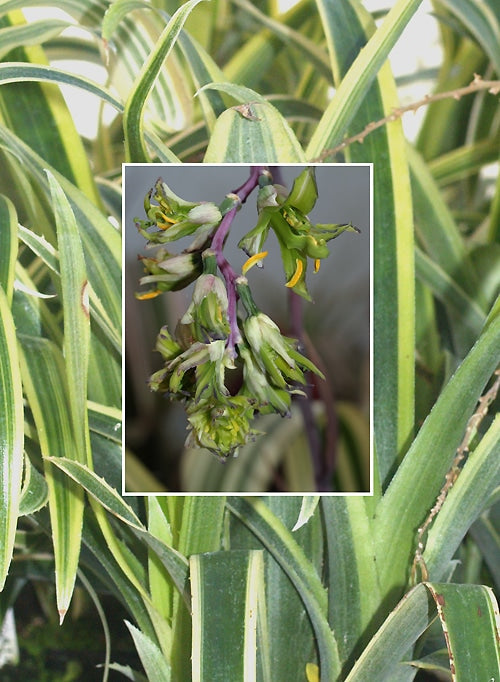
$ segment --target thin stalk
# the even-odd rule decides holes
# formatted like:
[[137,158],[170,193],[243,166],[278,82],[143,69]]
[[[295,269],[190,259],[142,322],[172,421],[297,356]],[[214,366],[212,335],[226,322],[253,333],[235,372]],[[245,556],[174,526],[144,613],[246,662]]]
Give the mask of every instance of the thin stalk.
[[225,280],[228,297],[228,316],[230,327],[230,333],[228,337],[226,346],[233,360],[237,355],[235,345],[241,341],[241,336],[238,325],[237,316],[237,305],[238,295],[236,289],[236,280],[238,276],[223,254],[224,245],[234,219],[239,208],[258,185],[258,178],[265,166],[250,166],[250,177],[237,189],[231,193],[237,200],[236,204],[223,218],[212,240],[211,248],[215,251],[217,264]]

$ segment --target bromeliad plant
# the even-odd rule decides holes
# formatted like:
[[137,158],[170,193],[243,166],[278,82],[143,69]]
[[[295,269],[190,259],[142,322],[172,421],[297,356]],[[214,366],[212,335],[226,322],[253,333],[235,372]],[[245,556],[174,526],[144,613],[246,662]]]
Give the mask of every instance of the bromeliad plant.
[[[310,299],[305,280],[309,257],[314,260],[314,272],[319,271],[320,261],[329,255],[327,242],[348,230],[356,230],[349,224],[312,224],[307,216],[316,203],[318,195],[314,167],[307,168],[298,175],[290,192],[275,181],[269,168],[254,166],[245,184],[226,196],[220,207],[211,202],[193,203],[181,200],[160,178],[146,196],[144,205],[148,220],[136,220],[136,226],[151,246],[173,242],[188,235],[194,239],[181,254],[170,254],[162,246],[152,258],[140,257],[147,274],[141,280],[141,284],[153,284],[153,289],[136,296],[141,299],[152,299],[164,291],[179,290],[196,279],[191,303],[177,325],[173,336],[164,325],[159,334],[156,347],[165,362],[163,368],[154,373],[149,382],[151,389],[185,402],[191,430],[186,445],[206,448],[222,459],[237,454],[238,449],[259,433],[250,426],[255,416],[272,412],[289,417],[292,394],[306,395],[297,387],[306,384],[305,371],[312,371],[324,378],[315,365],[297,350],[298,342],[282,335],[277,324],[257,308],[244,273],[238,276],[224,255],[223,248],[237,212],[253,191],[258,188],[257,203],[259,217],[256,225],[238,244],[249,256],[241,271],[245,273],[268,255],[264,249],[270,228],[277,234],[283,261],[287,287],[304,298]],[[243,379],[237,391],[231,393],[227,386],[226,370],[241,369]],[[238,312],[238,299],[242,305],[244,318]]]
[[[46,4],[48,0],[4,0],[0,5],[0,152],[2,156],[0,223],[0,610],[21,610],[18,592],[31,582],[47,597],[54,586],[58,613],[64,621],[77,583],[99,604],[105,592],[128,611],[128,630],[142,661],[125,667],[109,636],[103,655],[103,681],[113,667],[126,679],[218,681],[411,682],[423,670],[463,682],[499,679],[498,619],[500,502],[500,420],[493,376],[500,363],[499,243],[500,239],[498,80],[500,72],[499,5],[496,0],[437,1],[443,61],[431,87],[445,98],[430,100],[417,140],[408,143],[396,112],[399,88],[385,59],[420,5],[419,0],[397,0],[379,24],[361,3],[302,0],[282,15],[273,1],[196,2],[108,0],[56,0],[85,33],[59,35],[70,20],[53,17],[27,23],[18,8]],[[327,158],[345,139],[384,119],[384,125],[341,151],[338,160],[374,162],[374,468],[372,496],[275,497],[137,497],[121,495],[121,309],[120,162],[208,160],[268,164]],[[120,112],[112,125],[101,120],[96,142],[81,138],[55,81],[88,91]],[[68,55],[88,65],[99,60],[114,91],[49,63]],[[145,487],[137,478],[127,485]]]

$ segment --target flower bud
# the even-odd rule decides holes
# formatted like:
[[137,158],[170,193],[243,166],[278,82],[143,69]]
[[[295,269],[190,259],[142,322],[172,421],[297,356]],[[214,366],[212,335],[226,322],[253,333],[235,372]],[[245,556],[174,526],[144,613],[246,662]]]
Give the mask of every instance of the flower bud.
[[266,372],[269,380],[276,388],[287,389],[292,382],[306,383],[302,369],[313,371],[324,379],[321,372],[306,358],[299,353],[296,348],[297,341],[283,336],[275,323],[266,315],[261,313],[247,317],[243,325],[246,339],[257,364],[262,371]]
[[145,276],[140,279],[140,285],[153,284],[155,290],[166,291],[178,290],[184,288],[198,277],[202,270],[202,261],[199,253],[183,253],[179,255],[171,255],[162,248],[156,258],[151,258],[139,257],[145,268],[150,274]]
[[276,411],[283,416],[289,416],[291,399],[289,393],[284,390],[275,388],[269,381],[269,378],[262,371],[249,348],[242,343],[238,348],[240,355],[243,360],[243,368],[244,384],[243,391],[250,396],[256,398],[258,402],[256,408],[259,412],[264,413]]
[[210,274],[205,274],[200,276],[196,282],[191,304],[181,320],[181,324],[192,324],[196,338],[202,341],[208,341],[218,339],[225,339],[229,335],[230,329],[228,318],[228,301],[226,288],[222,280],[217,276]]
[[190,210],[187,215],[187,220],[198,225],[209,224],[216,224],[220,222],[222,218],[220,210],[214,203],[208,202],[202,202]]

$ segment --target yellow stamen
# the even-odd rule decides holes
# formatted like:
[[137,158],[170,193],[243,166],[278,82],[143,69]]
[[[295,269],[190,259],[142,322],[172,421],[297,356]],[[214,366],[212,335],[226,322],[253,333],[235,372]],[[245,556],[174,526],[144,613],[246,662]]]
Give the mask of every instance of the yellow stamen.
[[242,274],[245,275],[247,271],[253,267],[257,263],[263,259],[268,255],[268,251],[264,251],[256,254],[247,259],[242,268]]
[[157,223],[158,227],[163,230],[167,229],[172,225],[170,224],[175,224],[177,221],[174,219],[169,217],[164,213],[160,211],[158,211],[157,215],[161,216],[165,222],[163,223]]
[[156,290],[143,293],[136,293],[135,296],[137,300],[147,300],[152,299],[156,297],[160,294],[162,293],[162,291],[158,289]]
[[290,288],[295,286],[298,282],[299,281],[303,271],[303,264],[301,260],[300,259],[296,259],[296,269],[294,274],[291,279],[287,282],[285,286]]
[[315,259],[314,264],[314,272],[315,274],[319,271],[320,267],[321,264],[320,259]]

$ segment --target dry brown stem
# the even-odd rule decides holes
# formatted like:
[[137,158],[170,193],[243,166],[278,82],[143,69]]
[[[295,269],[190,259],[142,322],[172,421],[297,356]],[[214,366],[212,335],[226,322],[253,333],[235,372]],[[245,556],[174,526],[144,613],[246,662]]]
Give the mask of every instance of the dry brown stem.
[[415,112],[421,107],[437,101],[452,98],[458,101],[462,96],[485,90],[494,95],[500,94],[500,80],[483,80],[480,75],[474,73],[474,80],[467,86],[453,90],[426,96],[422,99],[405,106],[394,108],[391,114],[377,121],[368,123],[365,127],[363,131],[345,139],[336,147],[325,150],[317,157],[311,160],[311,162],[319,162],[323,161],[328,157],[334,155],[354,142],[362,143],[367,136],[375,130],[390,122],[396,121],[406,113],[411,111]]
[[458,478],[461,470],[460,465],[464,458],[468,455],[470,444],[480,424],[488,412],[489,407],[496,397],[500,388],[500,367],[495,372],[496,379],[489,390],[479,399],[477,409],[468,421],[464,437],[456,452],[453,462],[445,477],[445,482],[433,506],[424,522],[417,532],[417,547],[415,552],[411,574],[414,583],[417,573],[417,567],[419,567],[423,581],[428,580],[428,574],[423,555],[425,547],[424,536],[432,522],[443,506],[449,492]]

